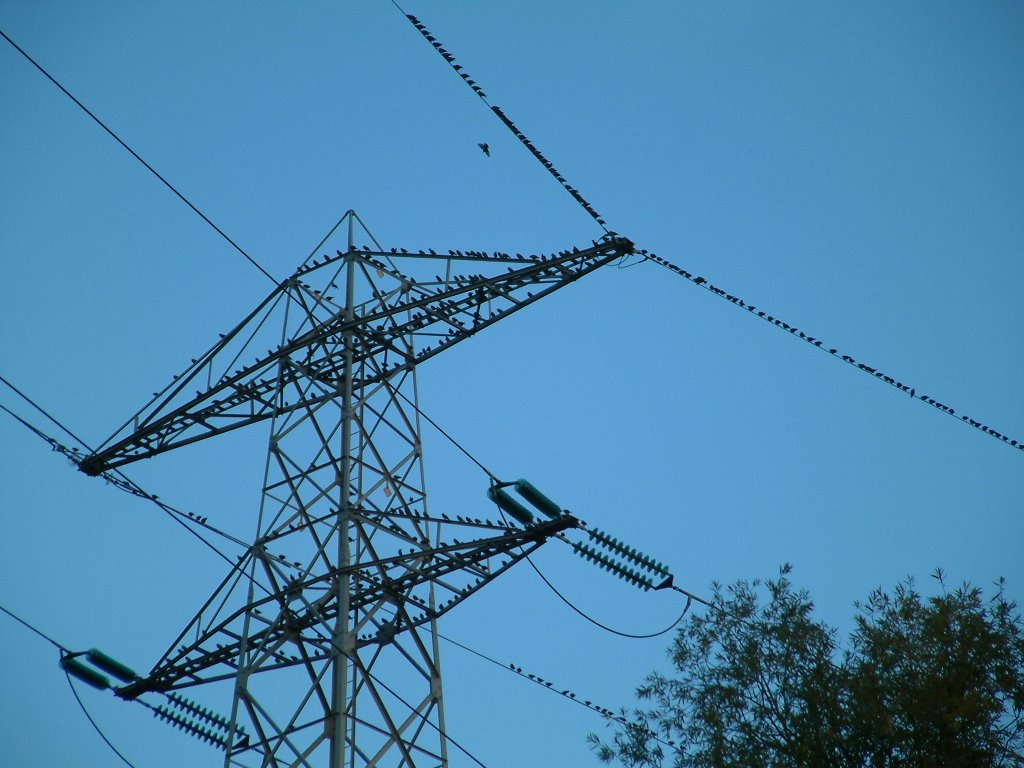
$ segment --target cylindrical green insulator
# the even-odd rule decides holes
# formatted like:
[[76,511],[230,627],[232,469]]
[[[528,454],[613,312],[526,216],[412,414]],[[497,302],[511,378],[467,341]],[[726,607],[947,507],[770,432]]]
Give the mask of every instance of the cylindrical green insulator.
[[558,504],[553,501],[541,492],[527,480],[520,479],[515,482],[514,486],[517,492],[528,502],[549,518],[556,519],[562,515],[562,511]]
[[87,684],[100,690],[105,690],[111,687],[110,680],[106,677],[95,670],[85,665],[73,658],[65,658],[60,659],[60,665],[68,674],[81,680]]
[[95,648],[91,648],[85,654],[88,659],[97,667],[119,679],[124,682],[131,682],[140,678],[135,672],[125,665]]
[[524,526],[532,525],[534,521],[533,515],[525,507],[512,497],[502,488],[494,486],[487,489],[487,497],[496,504],[500,509],[508,514]]

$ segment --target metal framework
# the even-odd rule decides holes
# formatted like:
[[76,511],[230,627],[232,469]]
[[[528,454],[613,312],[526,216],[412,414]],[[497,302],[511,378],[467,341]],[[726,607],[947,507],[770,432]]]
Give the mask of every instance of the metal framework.
[[[568,512],[526,524],[433,512],[427,507],[416,380],[418,364],[550,293],[633,251],[630,241],[610,235],[588,247],[544,256],[358,248],[353,244],[357,215],[349,211],[347,250],[307,262],[79,466],[91,476],[259,422],[269,422],[270,436],[255,540],[148,675],[118,689],[124,698],[163,694],[212,725],[202,733],[225,751],[224,766],[448,766],[437,628],[437,619],[554,536],[579,524]],[[183,697],[196,694],[209,704],[215,687],[231,693],[231,712],[221,717]]]

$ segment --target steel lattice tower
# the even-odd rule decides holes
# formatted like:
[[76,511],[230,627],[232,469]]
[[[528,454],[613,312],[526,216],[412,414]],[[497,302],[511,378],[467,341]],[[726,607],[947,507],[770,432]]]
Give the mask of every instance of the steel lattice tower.
[[[154,709],[173,720],[173,707],[193,713],[206,738],[224,749],[226,766],[448,766],[437,619],[555,535],[579,523],[567,513],[539,521],[493,521],[429,510],[424,480],[416,366],[497,321],[633,250],[630,241],[610,235],[588,247],[542,256],[453,251],[443,254],[354,247],[356,215],[349,211],[347,250],[306,263],[81,464],[82,471],[96,475],[237,429],[268,421],[270,434],[255,540],[148,675],[118,689],[123,698],[165,693],[172,705]],[[232,700],[230,714],[215,714],[185,696],[218,686]]]

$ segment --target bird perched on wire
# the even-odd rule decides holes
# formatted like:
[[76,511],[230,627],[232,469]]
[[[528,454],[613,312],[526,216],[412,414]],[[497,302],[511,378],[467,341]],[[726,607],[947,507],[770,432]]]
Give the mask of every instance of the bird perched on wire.
[[486,156],[490,157],[490,152],[488,143],[478,143],[478,146]]

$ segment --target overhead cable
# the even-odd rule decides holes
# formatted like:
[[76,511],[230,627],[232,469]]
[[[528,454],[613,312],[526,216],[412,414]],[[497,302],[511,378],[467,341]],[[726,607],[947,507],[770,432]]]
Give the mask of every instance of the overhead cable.
[[426,27],[419,18],[406,12],[395,0],[391,0],[393,4],[484,103],[515,137],[541,164],[554,178],[559,184],[597,223],[606,233],[609,231],[603,218],[575,187],[571,185],[552,163],[519,128],[500,107],[491,103],[483,90],[448,50]]
[[0,29],[0,35],[28,61],[69,98],[83,111],[183,202],[217,232],[220,236],[276,286],[279,282],[271,274],[199,209],[162,175],[157,171],[98,117],[24,50]]
[[[159,499],[157,495],[147,492],[120,470],[115,470],[102,476],[106,481],[118,489],[152,502],[173,520],[213,551],[222,559],[234,568],[240,567],[237,563],[190,526],[188,522],[202,527],[242,547],[249,547],[243,541],[208,523],[207,519],[188,512],[181,511]],[[16,414],[4,405],[0,404],[0,409],[6,413],[50,445],[52,450],[60,453],[77,466],[81,461],[83,456],[79,450],[65,445]],[[4,377],[0,375],[0,381],[81,445],[86,451],[91,451],[89,445],[79,438],[68,428]]]
[[[96,732],[107,745],[121,760],[131,768],[135,768],[132,763],[125,758],[105,735],[91,716],[78,694],[68,672],[64,669],[68,684],[79,707]],[[69,649],[50,637],[27,621],[1,605],[0,610],[57,648],[61,653],[62,658],[66,655],[72,653]]]
[[81,710],[95,731],[111,750],[130,768],[135,768],[134,764],[129,761],[113,744],[100,728],[86,708],[84,703],[80,697],[68,672],[65,669],[65,675],[72,693]]
[[987,425],[964,414],[926,394],[919,393],[917,388],[901,381],[876,368],[858,360],[834,347],[828,346],[821,340],[778,318],[711,283],[703,276],[695,275],[674,263],[641,248],[638,253],[658,265],[668,270],[774,326],[867,374],[873,378],[896,389],[925,404],[1016,449],[1024,451],[1024,441],[1013,439],[1004,433],[994,430]]
[[498,477],[492,472],[467,449],[453,437],[436,422],[421,410],[418,405],[397,389],[393,392],[407,402],[415,411],[438,431],[445,438],[483,471],[493,481],[498,482]]
[[[668,261],[641,249],[640,254],[702,287],[757,315],[768,322],[841,359],[845,362],[894,387],[946,414],[957,418],[956,410],[927,395],[917,393],[916,388],[901,382],[874,367],[858,361],[849,355],[842,354],[835,348],[826,348],[819,339],[809,336],[795,327],[761,311],[708,282],[704,277],[696,276]],[[415,15],[406,13],[396,1],[392,0],[393,4],[431,45],[532,154],[600,225],[608,233],[605,221],[540,152],[533,143],[507,116],[500,107],[492,105],[483,91],[449,52]],[[961,414],[958,420],[1024,452],[1024,442],[1012,438],[968,416]]]
[[532,561],[529,557],[525,557],[528,563],[547,586],[557,597],[571,609],[589,622],[609,633],[629,639],[648,639],[658,637],[675,629],[687,614],[695,597],[686,592],[680,591],[687,596],[687,601],[680,615],[667,628],[646,634],[637,634],[620,631],[606,625],[593,618],[579,608],[559,591]]
[[1,611],[20,623],[33,632],[65,653],[70,652],[67,648],[10,610],[0,605],[0,611]]
[[[612,710],[589,700],[582,699],[574,692],[568,689],[561,689],[552,682],[532,673],[513,663],[505,664],[489,656],[438,632],[438,636],[448,642],[501,668],[533,683],[572,702],[623,725],[627,725],[628,721],[624,716],[618,715]],[[674,742],[664,740],[656,736],[652,736],[655,740],[667,746],[674,747]]]

